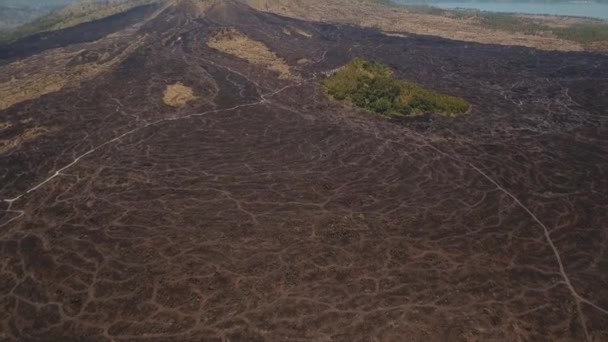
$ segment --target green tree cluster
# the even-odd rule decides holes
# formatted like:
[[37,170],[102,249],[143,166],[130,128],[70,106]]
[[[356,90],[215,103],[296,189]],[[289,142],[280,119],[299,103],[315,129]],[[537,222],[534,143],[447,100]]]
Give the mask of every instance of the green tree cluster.
[[401,81],[395,78],[392,71],[386,66],[359,58],[357,58],[323,81],[323,86],[326,93],[336,99],[350,101],[355,105],[369,111],[392,117],[409,116],[431,113],[449,116],[454,116],[465,113],[470,107],[469,103],[462,99],[423,88],[413,83]]

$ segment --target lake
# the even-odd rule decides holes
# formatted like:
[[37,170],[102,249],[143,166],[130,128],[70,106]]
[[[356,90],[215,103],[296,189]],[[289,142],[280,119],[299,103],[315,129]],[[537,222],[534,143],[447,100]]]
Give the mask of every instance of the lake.
[[[496,12],[536,14],[546,14],[568,16],[575,16],[588,17],[608,20],[608,3],[587,3],[583,2],[573,3],[555,3],[551,4],[545,3],[506,3],[494,2],[458,1],[451,2],[437,1],[438,2],[423,3],[431,6],[449,9],[459,8],[474,9]],[[396,0],[394,2],[409,5],[416,4],[416,2],[401,0]]]

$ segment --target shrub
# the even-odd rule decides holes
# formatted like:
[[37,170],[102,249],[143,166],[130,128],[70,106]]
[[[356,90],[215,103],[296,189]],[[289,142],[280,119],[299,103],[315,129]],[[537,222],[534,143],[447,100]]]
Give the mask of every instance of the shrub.
[[327,94],[338,100],[345,100],[369,111],[389,116],[405,116],[432,113],[453,116],[464,113],[469,109],[470,105],[464,100],[425,89],[413,83],[400,81],[394,77],[392,72],[387,66],[357,58],[334,74],[322,82]]

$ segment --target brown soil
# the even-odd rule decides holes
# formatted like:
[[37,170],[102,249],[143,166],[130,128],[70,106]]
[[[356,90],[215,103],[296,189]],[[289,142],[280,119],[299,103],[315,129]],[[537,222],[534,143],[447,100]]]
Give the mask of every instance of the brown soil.
[[[599,54],[561,52],[454,41],[425,36],[392,37],[374,29],[302,21],[256,11],[237,2],[225,1],[198,18],[175,6],[135,30],[144,43],[104,72],[79,84],[1,109],[3,141],[38,126],[55,129],[13,149],[0,159],[0,341],[404,341],[608,341],[608,126],[608,57]],[[357,56],[389,65],[401,79],[468,100],[474,105],[470,114],[456,120],[431,115],[393,122],[328,100],[318,86],[323,74],[344,64]],[[231,27],[279,55],[299,79],[281,79],[263,65],[222,53],[205,43],[216,34]],[[189,86],[199,99],[178,110],[159,100],[167,85],[179,83]],[[5,64],[0,75],[8,82],[23,67],[18,62]],[[88,51],[109,49],[102,40],[85,45]],[[293,27],[311,33],[311,39],[293,33]],[[62,49],[81,49],[79,44]]]

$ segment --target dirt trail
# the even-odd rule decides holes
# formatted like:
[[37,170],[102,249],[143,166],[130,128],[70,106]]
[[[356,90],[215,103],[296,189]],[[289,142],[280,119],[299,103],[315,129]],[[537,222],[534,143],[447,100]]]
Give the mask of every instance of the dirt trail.
[[[261,341],[395,341],[407,336],[419,341],[602,341],[608,339],[608,234],[604,222],[608,221],[608,116],[608,59],[597,54],[546,52],[531,49],[466,43],[417,36],[389,36],[377,30],[298,21],[253,10],[236,2],[226,2],[195,18],[177,8],[169,8],[137,29],[147,42],[110,70],[83,84],[3,109],[0,139],[9,139],[37,126],[55,129],[0,156],[0,318],[0,340],[78,339],[100,341],[232,340]],[[429,116],[394,122],[326,99],[317,81],[356,56],[388,64],[399,78],[470,101],[474,110],[458,120]],[[284,79],[265,67],[209,47],[207,40],[226,29],[235,29],[267,47],[301,79]],[[198,98],[182,107],[168,107],[162,100],[168,85],[186,84]]]

